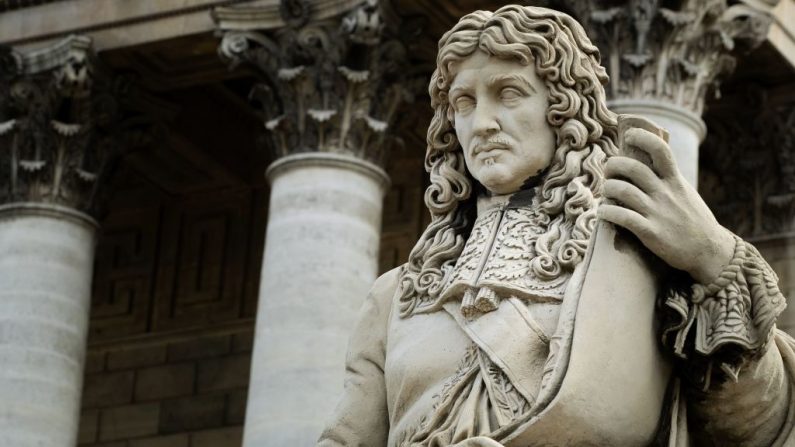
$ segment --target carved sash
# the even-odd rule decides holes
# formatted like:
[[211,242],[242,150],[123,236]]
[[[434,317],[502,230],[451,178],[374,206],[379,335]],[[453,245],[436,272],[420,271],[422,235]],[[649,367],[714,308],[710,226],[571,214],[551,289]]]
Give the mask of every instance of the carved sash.
[[536,400],[536,408],[523,420],[498,430],[491,436],[508,447],[525,447],[531,445],[558,446],[648,446],[656,436],[672,368],[660,351],[655,324],[655,301],[658,284],[654,266],[650,265],[650,256],[641,245],[625,234],[618,234],[612,225],[599,223],[592,240],[592,244],[580,269],[572,278],[564,300],[559,328],[555,336],[561,343],[550,380]]
[[460,302],[448,301],[443,307],[458,323],[467,335],[489,358],[497,366],[502,370],[519,393],[531,404],[536,401],[549,351],[549,340],[538,325],[531,317],[525,303],[516,298],[510,298],[493,311],[472,319],[467,319],[460,313]]

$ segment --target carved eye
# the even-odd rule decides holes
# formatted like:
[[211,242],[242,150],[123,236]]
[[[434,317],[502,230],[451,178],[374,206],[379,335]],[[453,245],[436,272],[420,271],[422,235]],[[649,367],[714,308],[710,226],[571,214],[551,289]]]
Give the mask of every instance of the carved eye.
[[456,112],[463,113],[471,109],[474,105],[474,99],[471,97],[466,95],[462,95],[454,98],[454,108]]
[[518,99],[524,96],[522,91],[514,87],[507,87],[502,89],[500,93],[500,97],[502,100],[509,101]]

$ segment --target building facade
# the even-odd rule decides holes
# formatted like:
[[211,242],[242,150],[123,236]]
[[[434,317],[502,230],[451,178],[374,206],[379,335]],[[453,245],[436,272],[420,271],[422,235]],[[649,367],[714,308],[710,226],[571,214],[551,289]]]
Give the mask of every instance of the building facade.
[[[198,447],[311,445],[341,391],[346,340],[368,289],[377,275],[403,263],[429,218],[423,203],[425,134],[431,115],[426,87],[435,63],[436,41],[460,16],[477,9],[497,9],[503,2],[445,0],[0,0],[0,402],[0,444],[9,446]],[[779,275],[784,295],[795,296],[795,6],[794,0],[637,1],[541,0],[523,3],[562,9],[577,17],[599,48],[611,79],[608,89],[613,111],[646,115],[668,129],[681,171],[699,189],[723,224],[757,245]],[[795,310],[783,314],[778,326],[794,333]]]

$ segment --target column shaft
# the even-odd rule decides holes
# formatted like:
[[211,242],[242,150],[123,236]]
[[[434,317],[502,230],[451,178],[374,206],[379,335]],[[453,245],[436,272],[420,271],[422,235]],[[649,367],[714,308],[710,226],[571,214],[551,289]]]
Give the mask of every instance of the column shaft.
[[272,185],[259,303],[245,431],[244,446],[250,447],[314,445],[325,420],[331,413],[343,388],[344,360],[348,339],[363,300],[376,277],[383,196],[387,182],[387,175],[376,166],[353,157],[326,153],[290,155],[274,163],[268,172]]
[[53,205],[11,204],[0,207],[0,366],[0,401],[4,410],[0,413],[0,445],[18,447],[70,447],[76,445],[92,278],[96,224],[91,218],[79,212]]

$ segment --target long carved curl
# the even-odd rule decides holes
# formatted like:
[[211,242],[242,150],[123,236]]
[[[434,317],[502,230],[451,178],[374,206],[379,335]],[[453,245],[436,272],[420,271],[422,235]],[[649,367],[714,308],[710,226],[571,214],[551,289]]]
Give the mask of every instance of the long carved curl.
[[548,229],[535,243],[536,255],[530,266],[534,274],[543,279],[553,279],[573,270],[583,257],[595,224],[596,205],[602,194],[604,161],[616,153],[616,116],[607,109],[604,87],[608,77],[600,62],[599,50],[590,42],[580,24],[564,13],[544,8],[509,5],[494,12],[476,11],[464,17],[440,39],[436,70],[432,76],[429,88],[434,115],[428,128],[425,166],[431,182],[425,193],[425,202],[433,218],[413,249],[401,274],[398,293],[401,317],[438,310],[441,304],[438,299],[446,274],[451,271],[463,248],[474,218],[473,178],[467,173],[464,157],[451,122],[452,112],[448,99],[448,92],[454,76],[454,66],[479,50],[500,58],[515,60],[525,65],[533,63],[537,73],[549,89],[547,120],[556,133],[557,148],[541,189],[541,211],[549,217]]

